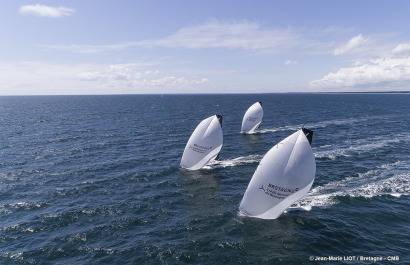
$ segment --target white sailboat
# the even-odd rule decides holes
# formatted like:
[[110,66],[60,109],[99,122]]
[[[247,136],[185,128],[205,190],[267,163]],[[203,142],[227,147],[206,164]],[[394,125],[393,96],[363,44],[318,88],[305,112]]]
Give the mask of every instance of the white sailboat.
[[304,128],[294,133],[280,142],[268,151],[262,159],[251,180],[244,195],[239,208],[241,213],[248,216],[265,219],[275,219],[281,215],[290,205],[304,196],[310,189],[314,181],[316,170],[316,163],[311,144],[313,132]]
[[201,168],[205,165],[212,160],[217,159],[223,143],[222,124],[222,116],[218,115],[215,115],[203,120],[196,128],[189,139],[183,153],[180,165],[184,168],[191,170],[196,170]]
[[262,103],[260,102],[256,102],[250,107],[249,108],[244,115],[242,123],[241,132],[242,133],[250,134],[255,132],[259,127],[262,121],[263,116],[263,112]]

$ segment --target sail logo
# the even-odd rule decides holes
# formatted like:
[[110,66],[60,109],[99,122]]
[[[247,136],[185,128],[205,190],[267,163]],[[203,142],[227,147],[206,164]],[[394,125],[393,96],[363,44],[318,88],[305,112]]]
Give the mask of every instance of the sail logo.
[[285,188],[271,184],[269,182],[269,188],[271,188],[277,191],[288,193],[293,193],[299,190],[297,189],[299,188],[291,189]]
[[247,120],[251,122],[255,122],[258,118],[259,117],[249,117]]
[[262,184],[260,188],[259,186],[259,190],[263,191],[265,194],[271,197],[282,200],[283,199],[284,199],[293,193],[297,192],[300,189],[298,188],[293,188],[295,189],[287,188],[286,188],[269,183],[267,187],[265,187]]
[[210,151],[208,150],[212,150],[212,146],[208,147],[202,146],[203,145],[194,144],[193,146],[191,145],[188,147],[190,148],[194,151],[200,153],[204,153]]

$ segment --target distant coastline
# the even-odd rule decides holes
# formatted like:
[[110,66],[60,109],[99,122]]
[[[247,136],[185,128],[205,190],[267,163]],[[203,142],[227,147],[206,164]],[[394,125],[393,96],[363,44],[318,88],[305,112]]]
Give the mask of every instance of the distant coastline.
[[306,93],[315,94],[410,94],[410,91],[382,91],[380,92],[375,91],[371,92],[308,92]]
[[410,91],[372,91],[366,92],[362,91],[356,92],[350,91],[352,92],[304,92],[301,91],[297,92],[267,92],[245,93],[238,92],[226,93],[165,93],[163,94],[159,93],[151,94],[147,93],[135,94],[41,94],[35,95],[37,94],[17,95],[0,95],[0,97],[12,97],[43,96],[113,96],[140,95],[158,95],[162,96],[167,95],[248,95],[254,95],[261,94],[259,95],[268,94],[336,94],[393,94],[410,94]]

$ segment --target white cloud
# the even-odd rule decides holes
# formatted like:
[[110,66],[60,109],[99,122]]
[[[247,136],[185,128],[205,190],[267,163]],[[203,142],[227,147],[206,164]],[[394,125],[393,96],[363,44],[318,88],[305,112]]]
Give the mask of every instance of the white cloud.
[[410,72],[410,57],[405,57],[403,58],[384,58],[375,60],[350,67],[345,67],[340,69],[334,73],[330,73],[322,78],[321,79],[310,82],[310,87],[314,89],[337,89],[341,90],[346,89],[366,89],[389,90],[409,90]]
[[358,35],[350,40],[347,44],[336,49],[334,53],[339,55],[351,53],[356,53],[356,61],[347,67],[342,67],[336,71],[328,74],[321,78],[310,82],[309,84],[310,88],[316,90],[359,91],[390,91],[394,90],[399,91],[410,91],[410,43],[404,42],[394,46],[390,43],[384,43],[379,41],[377,46],[374,40]]
[[360,34],[352,38],[345,44],[335,49],[333,53],[335,55],[342,55],[359,51],[361,47],[369,43],[369,38],[365,38]]
[[[222,21],[214,19],[200,25],[192,26],[183,28],[171,35],[158,40],[145,40],[104,45],[41,45],[42,47],[69,51],[77,53],[95,53],[109,51],[116,51],[134,47],[163,47],[176,48],[199,49],[215,48],[228,49],[240,49],[255,53],[266,54],[279,54],[298,49],[298,53],[306,51],[320,53],[330,53],[332,49],[331,44],[318,40],[323,37],[318,32],[319,30],[315,29],[314,33],[301,28],[285,27],[287,28],[264,28],[260,23],[245,21]],[[322,34],[335,34],[333,29],[330,33],[324,28]]]
[[0,62],[0,71],[2,74],[0,77],[0,95],[24,95],[47,94],[80,94],[85,93],[85,86],[80,86],[76,76],[79,71],[83,71],[86,69],[93,69],[94,67],[84,64],[78,64],[74,65],[70,64],[63,64],[47,62],[30,62],[4,63]]
[[87,54],[98,53],[109,51],[118,51],[123,50],[127,48],[139,46],[142,46],[142,42],[125,42],[125,43],[106,45],[74,45],[76,44],[70,45],[38,45],[41,47],[49,49],[53,49],[67,51],[75,53],[83,53]]
[[79,80],[88,81],[96,81],[101,79],[102,77],[101,73],[97,71],[95,72],[83,72],[78,74],[78,77],[81,79]]
[[186,77],[179,77],[167,74],[163,74],[158,70],[142,70],[140,65],[136,64],[118,64],[114,65],[111,65],[97,72],[83,72],[78,75],[79,78],[84,81],[98,81],[102,84],[113,86],[118,86],[139,87],[145,89],[149,89],[153,87],[169,87],[178,88],[199,85],[209,82],[208,78]]
[[151,63],[136,63],[107,65],[87,64],[66,64],[43,62],[0,63],[0,95],[21,95],[56,94],[118,94],[151,93],[190,92],[206,89],[203,86],[210,81],[205,77],[201,77],[185,71],[178,70],[179,75],[168,71],[163,72],[155,69],[155,65]]
[[284,64],[287,65],[294,65],[298,64],[298,61],[292,60],[287,60],[287,62],[286,60]]
[[70,16],[75,13],[75,9],[61,6],[59,7],[48,6],[39,4],[35,4],[37,5],[29,5],[21,6],[19,10],[20,14],[25,15],[34,15],[42,17],[49,17],[56,18],[66,16]]
[[100,81],[104,82],[123,81],[132,81],[136,79],[145,78],[155,75],[160,74],[159,70],[144,70],[148,67],[152,67],[154,64],[146,63],[148,64],[140,63],[129,63],[127,64],[115,64],[106,66],[102,66],[98,67],[99,71],[91,71],[81,72],[78,76],[81,80],[86,81]]
[[287,49],[300,44],[303,38],[302,33],[297,29],[289,27],[288,28],[266,29],[262,28],[258,23],[246,21],[237,22],[233,21],[229,22],[222,22],[218,20],[212,20],[204,24],[183,28],[172,35],[161,40],[153,41],[152,45],[179,48],[199,49],[204,48],[216,48],[239,49],[254,51],[260,51],[279,52],[279,50]]
[[409,55],[410,55],[410,43],[402,43],[398,45],[397,45],[392,51],[393,54],[398,56]]

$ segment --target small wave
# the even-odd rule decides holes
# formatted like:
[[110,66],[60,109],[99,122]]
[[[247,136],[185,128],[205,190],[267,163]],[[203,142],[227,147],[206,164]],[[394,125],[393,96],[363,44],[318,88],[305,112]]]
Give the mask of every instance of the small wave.
[[359,175],[359,177],[348,177],[342,180],[328,183],[322,186],[315,187],[303,198],[290,207],[294,209],[304,208],[326,206],[330,206],[339,203],[338,197],[358,197],[371,198],[379,196],[387,196],[399,197],[405,195],[410,195],[410,176],[408,161],[400,161],[384,165]]
[[116,250],[111,248],[95,247],[79,247],[78,249],[79,251],[83,251],[91,253],[96,252],[101,252],[106,254],[107,255],[111,255],[119,251]]
[[209,164],[202,168],[206,169],[223,168],[228,167],[232,167],[240,165],[248,164],[253,163],[259,163],[263,156],[264,155],[251,155],[247,156],[243,156],[235,158],[224,160],[219,160],[213,161]]
[[311,211],[312,207],[309,205],[305,206],[292,206],[288,208],[283,212],[286,213],[293,211]]
[[346,153],[348,153],[348,149],[331,149],[333,150],[316,151],[314,152],[315,158],[327,158],[332,160],[336,160],[336,158],[341,157],[349,157],[350,155]]
[[4,227],[0,229],[0,231],[18,231],[24,233],[32,233],[36,230],[30,227],[24,227],[20,225],[9,225],[11,226]]
[[45,202],[29,202],[19,201],[21,202],[16,202],[8,204],[6,204],[2,206],[0,206],[0,208],[6,208],[19,210],[17,209],[30,210],[31,210],[44,207],[51,205],[51,203]]
[[22,262],[24,260],[23,256],[23,252],[18,252],[14,253],[10,252],[5,252],[0,254],[0,257],[7,258],[8,258],[14,261],[18,262]]

